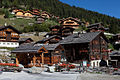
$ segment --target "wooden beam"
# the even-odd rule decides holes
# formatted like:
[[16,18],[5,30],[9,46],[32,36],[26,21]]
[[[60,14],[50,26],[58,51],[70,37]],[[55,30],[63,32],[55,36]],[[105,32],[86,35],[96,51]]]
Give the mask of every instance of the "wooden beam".
[[44,63],[44,51],[42,54],[42,66]]
[[33,61],[33,66],[35,66],[36,62],[36,58],[34,54]]
[[16,63],[18,66],[19,63],[18,58],[16,58]]
[[44,52],[42,52],[42,63],[41,67],[44,68],[44,65],[43,67],[44,63]]

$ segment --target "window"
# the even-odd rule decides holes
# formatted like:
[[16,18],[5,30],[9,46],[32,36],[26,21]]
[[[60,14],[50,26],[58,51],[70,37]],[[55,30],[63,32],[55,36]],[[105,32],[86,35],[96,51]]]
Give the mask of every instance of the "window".
[[2,44],[5,45],[5,43]]
[[10,44],[13,45],[13,43]]
[[6,32],[3,32],[3,34],[6,34]]
[[10,43],[7,43],[8,46]]

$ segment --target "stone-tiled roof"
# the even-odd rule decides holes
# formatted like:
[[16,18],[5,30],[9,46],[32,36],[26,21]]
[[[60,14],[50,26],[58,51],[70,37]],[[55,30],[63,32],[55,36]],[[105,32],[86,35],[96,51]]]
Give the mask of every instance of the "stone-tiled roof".
[[[101,32],[91,32],[87,33],[83,33],[77,34],[79,33],[71,35],[67,37],[63,40],[60,41],[60,44],[69,44],[82,43],[89,43],[90,42],[98,36],[99,35],[104,33]],[[107,40],[105,36],[102,36],[106,39],[104,40]]]
[[88,26],[87,27],[87,28],[96,27],[103,27],[103,26],[102,22],[98,22],[100,23],[95,23]]
[[19,42],[22,42],[28,40],[34,41],[30,38],[19,38]]
[[30,43],[26,43],[21,45],[17,48],[15,49],[10,53],[28,53],[26,52],[31,53],[37,53],[39,49],[41,49],[43,46],[46,50],[50,51],[56,49],[54,48],[58,48],[56,47],[60,45],[61,44],[38,44]]
[[20,32],[16,29],[13,27],[9,25],[10,26],[0,26],[0,30],[2,30],[8,28],[12,29],[16,32],[20,34],[22,33]]
[[57,35],[52,35],[54,36],[51,36],[47,38],[45,38],[41,40],[36,42],[37,43],[44,42],[56,37],[62,38],[61,37]]

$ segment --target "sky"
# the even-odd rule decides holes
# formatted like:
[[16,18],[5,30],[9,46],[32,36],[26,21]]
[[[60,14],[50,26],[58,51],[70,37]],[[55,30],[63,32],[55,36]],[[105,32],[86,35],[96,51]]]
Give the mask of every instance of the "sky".
[[120,18],[120,0],[58,0],[64,3],[66,3],[72,6],[75,5],[73,6],[84,8],[88,10],[96,11],[97,12],[108,15],[113,17]]

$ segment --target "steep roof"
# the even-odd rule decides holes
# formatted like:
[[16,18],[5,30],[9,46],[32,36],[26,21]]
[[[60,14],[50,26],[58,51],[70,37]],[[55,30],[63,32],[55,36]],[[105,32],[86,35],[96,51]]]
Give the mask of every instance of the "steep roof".
[[98,22],[100,23],[95,23],[87,26],[87,28],[96,27],[103,27],[103,26],[102,22]]
[[28,53],[26,52],[31,53],[37,53],[39,49],[41,49],[43,46],[46,50],[51,51],[56,49],[54,48],[56,48],[61,44],[38,44],[30,43],[26,43],[21,45],[17,48],[15,49],[10,53]]
[[80,21],[80,19],[71,17],[69,17],[64,19],[59,20],[59,22],[61,25],[64,21],[69,20],[73,20],[79,23],[80,24],[85,22]]
[[16,32],[20,34],[22,33],[15,28],[9,25],[10,26],[1,26],[0,29],[1,30],[8,28],[12,29]]
[[12,51],[12,53],[18,52],[16,53],[25,52],[31,52],[36,53],[37,52],[40,47],[41,49],[41,46],[34,46],[34,43],[27,43],[20,45],[20,46]]
[[34,41],[30,38],[19,38],[19,42],[22,42],[28,40]]
[[37,43],[44,42],[56,37],[61,38],[61,37],[57,35],[52,35],[54,36],[51,36],[47,38],[42,39],[42,40],[35,42]]
[[110,54],[110,56],[120,56],[120,51],[112,51]]
[[90,33],[86,33],[74,34],[67,37],[63,40],[60,41],[60,44],[69,44],[82,43],[88,43],[95,39],[98,35],[102,35],[107,42],[107,39],[102,32],[88,32]]
[[44,45],[45,48],[49,51],[55,50],[60,44],[47,44],[49,45]]

